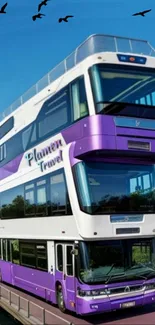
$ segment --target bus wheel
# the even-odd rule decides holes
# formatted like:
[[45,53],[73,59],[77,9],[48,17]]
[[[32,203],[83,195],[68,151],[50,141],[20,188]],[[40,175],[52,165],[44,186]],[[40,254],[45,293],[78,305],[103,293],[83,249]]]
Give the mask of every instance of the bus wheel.
[[57,302],[58,306],[61,311],[61,312],[65,313],[66,309],[63,296],[62,287],[60,284],[57,286]]

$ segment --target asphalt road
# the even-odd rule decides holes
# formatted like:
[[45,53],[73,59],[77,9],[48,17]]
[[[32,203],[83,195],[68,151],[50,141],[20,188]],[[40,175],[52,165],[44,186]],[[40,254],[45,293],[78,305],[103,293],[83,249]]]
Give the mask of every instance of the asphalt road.
[[[151,305],[151,306],[137,308],[113,312],[113,313],[104,314],[93,317],[87,319],[87,324],[100,325],[128,325],[147,325],[145,324],[150,325],[154,324],[155,325],[155,305]],[[74,323],[77,324],[79,323]]]

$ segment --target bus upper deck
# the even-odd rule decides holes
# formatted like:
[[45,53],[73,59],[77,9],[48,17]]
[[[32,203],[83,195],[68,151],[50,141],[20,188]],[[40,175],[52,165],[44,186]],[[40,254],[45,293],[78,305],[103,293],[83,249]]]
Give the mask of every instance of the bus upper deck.
[[[119,129],[119,133],[124,132],[124,128],[136,128],[132,133],[138,137],[139,128],[147,130],[147,137],[151,137],[151,132],[154,128],[153,121],[155,114],[154,108],[155,104],[154,77],[155,51],[148,42],[139,40],[103,35],[92,35],[82,44],[66,59],[39,82],[31,90],[35,89],[35,93],[29,90],[29,100],[24,94],[18,102],[19,105],[11,106],[12,114],[9,109],[2,117],[6,116],[0,124],[0,168],[6,165],[21,154],[49,138],[63,131],[67,138],[67,143],[77,140],[83,133],[82,129],[78,134],[73,129],[83,128],[83,123],[88,122],[89,125],[99,125],[96,114],[105,115],[116,116],[116,118],[111,118],[107,116],[102,125],[103,134],[109,120],[111,123],[111,134],[116,133],[113,128]],[[124,120],[120,117],[128,117]],[[88,116],[93,116],[93,120]],[[79,122],[82,118],[84,122]],[[128,119],[132,117],[136,119]],[[137,118],[142,120],[137,121]]]
[[[65,59],[55,67],[46,75],[21,96],[5,110],[1,114],[0,119],[1,121],[22,105],[49,85],[85,59],[94,54],[104,52],[124,53],[140,55],[144,56],[155,57],[155,50],[148,41],[131,38],[116,36],[100,34],[95,34],[90,36],[81,44]],[[129,60],[130,63],[134,63],[141,64],[143,58],[139,59],[134,62],[134,58],[130,57]],[[122,61],[126,62],[127,58],[126,59],[122,57]]]

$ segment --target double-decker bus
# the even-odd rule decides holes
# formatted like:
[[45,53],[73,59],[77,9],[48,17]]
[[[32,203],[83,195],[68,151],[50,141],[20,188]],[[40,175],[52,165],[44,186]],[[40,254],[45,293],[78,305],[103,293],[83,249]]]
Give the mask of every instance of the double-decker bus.
[[23,289],[58,305],[61,311],[69,310],[81,315],[87,315],[153,303],[155,299],[155,94],[155,51],[148,42],[139,40],[103,35],[92,35],[62,62],[3,113],[0,125],[0,203],[1,207],[0,222],[0,273],[2,281]]

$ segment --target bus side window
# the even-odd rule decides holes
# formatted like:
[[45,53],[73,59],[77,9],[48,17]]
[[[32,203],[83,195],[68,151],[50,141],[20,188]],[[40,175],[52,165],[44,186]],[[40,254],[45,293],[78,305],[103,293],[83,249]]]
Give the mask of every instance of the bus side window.
[[30,183],[32,184],[26,184],[25,187],[25,196],[24,194],[25,198],[25,216],[31,215],[35,215],[35,188],[34,183]]
[[47,185],[46,183],[46,179],[43,179],[39,181],[36,184],[36,214],[44,216],[45,215],[47,215],[47,199],[46,195],[47,197],[46,190]]
[[57,258],[56,262],[56,266],[58,271],[63,272],[63,246],[60,244],[59,243],[56,247],[56,260]]
[[2,239],[2,243],[3,253],[3,260],[5,260],[6,262],[7,258],[7,248],[6,247],[7,243],[6,239]]
[[52,215],[63,215],[67,214],[66,207],[67,190],[66,186],[63,172],[57,171],[55,174],[50,177],[50,185],[51,201]]
[[16,264],[20,264],[20,260],[19,247],[19,241],[18,239],[16,240],[11,240],[11,248],[12,262]]
[[2,259],[2,239],[0,239],[0,259]]
[[84,78],[83,76],[79,78],[74,82],[72,83],[71,88],[72,95],[73,113],[73,120],[75,121],[79,119],[88,115],[88,107],[86,94],[85,87]]
[[7,240],[7,261],[11,261],[11,244],[10,240]]
[[69,276],[73,276],[73,255],[71,253],[73,249],[73,246],[69,245],[67,245],[66,248],[66,267],[67,275]]

